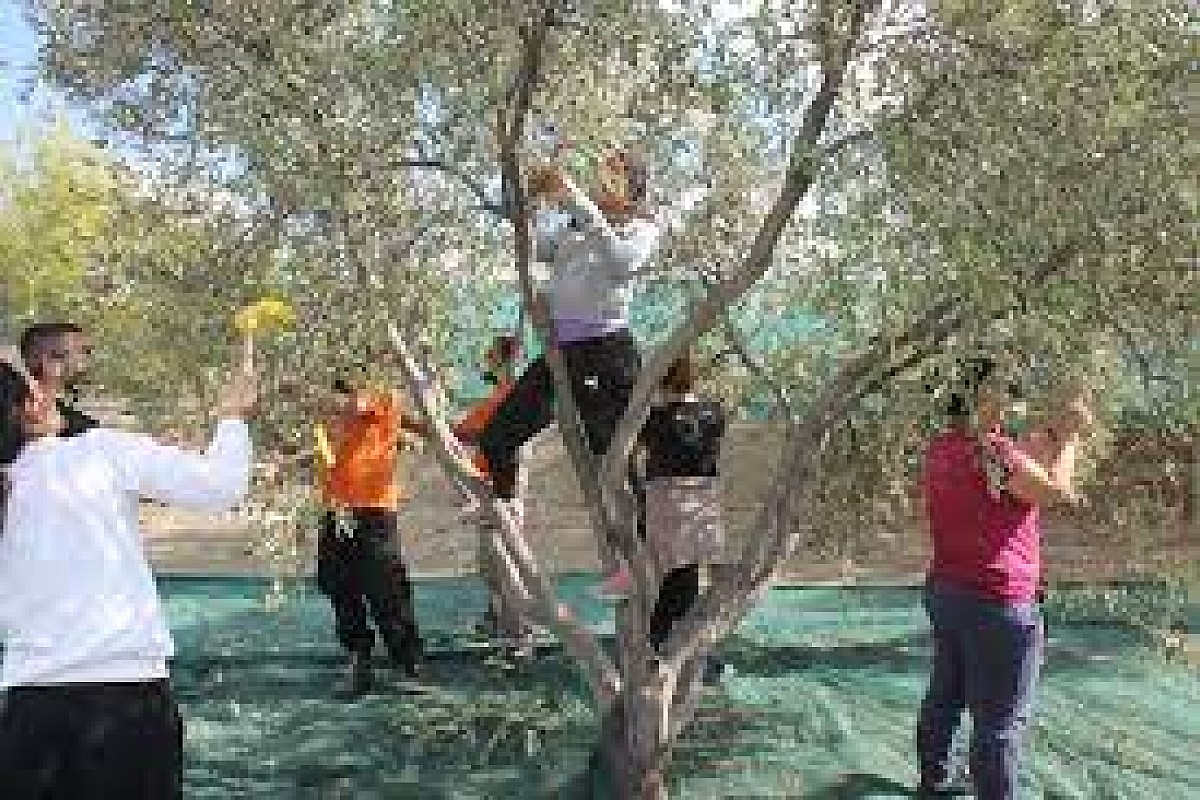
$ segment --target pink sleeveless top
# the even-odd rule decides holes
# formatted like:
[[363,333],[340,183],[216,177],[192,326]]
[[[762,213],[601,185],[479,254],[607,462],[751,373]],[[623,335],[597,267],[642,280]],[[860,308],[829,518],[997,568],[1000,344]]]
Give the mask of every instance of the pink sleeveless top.
[[[939,434],[927,448],[923,479],[923,492],[932,540],[933,556],[929,575],[931,583],[965,589],[986,598],[1006,602],[1027,602],[1035,600],[1040,578],[1040,528],[1038,508],[1002,490],[995,489],[989,481],[981,446],[968,430],[956,427]],[[1015,443],[997,431],[989,434],[988,442],[1001,469],[1011,464]]]

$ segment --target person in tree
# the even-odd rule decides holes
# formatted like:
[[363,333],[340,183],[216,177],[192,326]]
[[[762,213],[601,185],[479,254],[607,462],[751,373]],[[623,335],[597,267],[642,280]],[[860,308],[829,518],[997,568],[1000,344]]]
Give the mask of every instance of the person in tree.
[[[600,457],[606,452],[633,389],[640,367],[640,355],[629,325],[629,304],[632,281],[655,251],[663,228],[644,210],[648,194],[647,166],[629,151],[614,151],[603,157],[597,191],[590,197],[561,169],[548,165],[530,171],[529,191],[541,204],[556,206],[571,219],[570,225],[539,225],[535,238],[537,260],[552,264],[548,288],[538,296],[530,315],[550,332],[549,346],[561,351],[590,451]],[[479,442],[495,492],[504,502],[516,499],[519,449],[554,419],[554,380],[545,355],[535,359],[518,379],[480,435]],[[612,567],[617,565],[616,557],[607,557]],[[609,542],[606,554],[616,552]]]
[[400,437],[405,431],[428,437],[427,426],[404,415],[391,392],[370,390],[362,368],[334,380],[322,422],[317,427],[317,478],[324,508],[318,536],[317,583],[332,605],[338,641],[350,656],[350,676],[343,693],[354,698],[371,690],[375,681],[371,657],[376,643],[376,632],[369,623],[373,620],[394,664],[410,679],[419,678],[422,650],[411,587],[398,536],[398,516],[402,495],[396,474]]
[[657,651],[666,641],[674,624],[688,613],[699,594],[702,567],[716,562],[723,555],[723,530],[719,481],[721,449],[727,422],[721,402],[696,396],[697,364],[690,353],[685,353],[673,362],[660,384],[660,400],[652,406],[638,440],[645,477],[645,531],[661,582],[649,624],[649,640]]
[[19,345],[22,361],[43,390],[55,398],[65,425],[61,435],[70,436],[79,434],[98,426],[99,422],[77,408],[79,388],[89,375],[92,350],[90,338],[80,324],[68,322],[54,322],[33,324],[22,333]]
[[[478,509],[470,509],[468,516],[474,519],[479,530],[478,561],[480,571],[488,588],[488,606],[480,628],[489,634],[528,648],[530,628],[520,613],[510,602],[506,602],[502,590],[502,566],[492,546],[495,529],[491,515],[483,513]],[[469,446],[474,446],[480,435],[512,390],[515,383],[515,370],[521,347],[515,335],[498,336],[485,355],[484,380],[493,386],[491,393],[484,399],[469,409],[453,429],[456,439]],[[486,476],[487,472],[486,458],[476,451],[474,462],[477,469]],[[519,516],[523,513],[523,501],[518,497],[512,501]]]
[[173,800],[182,797],[183,727],[168,679],[173,647],[139,529],[137,499],[142,497],[197,510],[215,512],[237,505],[249,491],[251,442],[246,422],[257,399],[256,379],[249,360],[231,378],[216,409],[216,431],[203,454],[163,445],[144,435],[94,426],[69,438],[57,397],[16,364],[0,363],[0,460],[6,476],[0,493],[0,627],[3,632],[3,661],[0,672],[0,792],[6,800],[66,798],[73,800]]
[[949,762],[953,737],[964,709],[971,714],[970,774],[980,800],[1006,800],[1017,796],[1021,738],[1031,713],[1044,642],[1044,631],[1037,601],[1040,582],[1040,508],[1053,503],[1074,501],[1074,466],[1081,433],[1092,423],[1085,393],[1070,393],[1050,422],[1016,443],[1002,432],[1015,390],[999,377],[995,363],[988,359],[971,359],[966,365],[966,377],[949,403],[950,426],[929,443],[924,459],[923,491],[933,550],[924,601],[932,624],[934,651],[932,674],[916,728],[922,795],[940,796],[963,789]]
[[[513,389],[516,363],[520,353],[519,342],[514,335],[497,336],[485,354],[483,380],[492,387],[492,391],[482,401],[471,407],[453,427],[452,432],[458,441],[471,446],[475,446],[486,427]],[[473,460],[474,465],[482,474],[487,472],[487,462],[482,453],[477,451]]]

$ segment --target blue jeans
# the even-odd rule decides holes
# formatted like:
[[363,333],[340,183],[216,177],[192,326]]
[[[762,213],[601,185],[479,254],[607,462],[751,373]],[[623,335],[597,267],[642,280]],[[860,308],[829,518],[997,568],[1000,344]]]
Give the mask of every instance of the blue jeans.
[[978,800],[1009,800],[1017,796],[1019,758],[1022,736],[1030,715],[1043,649],[1042,621],[1036,603],[1008,603],[986,600],[964,590],[934,585],[926,588],[925,603],[933,628],[934,660],[929,689],[921,708],[917,729],[917,743],[923,785],[934,786],[946,779],[953,738],[964,708],[972,717],[970,768]]

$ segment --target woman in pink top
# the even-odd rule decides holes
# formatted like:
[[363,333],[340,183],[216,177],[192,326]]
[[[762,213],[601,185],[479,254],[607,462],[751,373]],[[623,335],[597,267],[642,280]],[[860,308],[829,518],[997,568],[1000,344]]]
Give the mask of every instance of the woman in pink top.
[[957,794],[948,764],[953,737],[964,709],[973,717],[970,770],[978,799],[1007,800],[1017,796],[1020,740],[1031,708],[1043,643],[1042,624],[1036,601],[1041,574],[1039,507],[1056,502],[1073,502],[1072,478],[1079,435],[1091,417],[1083,398],[1076,398],[1047,426],[1018,444],[1003,434],[1002,426],[1012,401],[1012,390],[997,377],[993,362],[979,358],[969,362],[963,388],[950,399],[951,425],[930,443],[925,458],[923,490],[934,552],[924,600],[933,628],[934,660],[929,690],[922,705],[917,734],[923,796]]

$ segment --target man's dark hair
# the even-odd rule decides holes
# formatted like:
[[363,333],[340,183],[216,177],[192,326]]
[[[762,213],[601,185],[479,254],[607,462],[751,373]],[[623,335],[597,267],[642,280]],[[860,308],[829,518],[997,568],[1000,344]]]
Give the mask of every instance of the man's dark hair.
[[80,325],[70,322],[50,322],[48,323],[36,323],[26,328],[20,337],[19,346],[22,358],[31,371],[36,369],[36,362],[45,350],[57,343],[66,336],[72,334],[81,334],[85,331]]
[[362,387],[369,371],[366,363],[356,362],[349,366],[332,370],[333,381],[330,386],[335,393],[349,395]]

